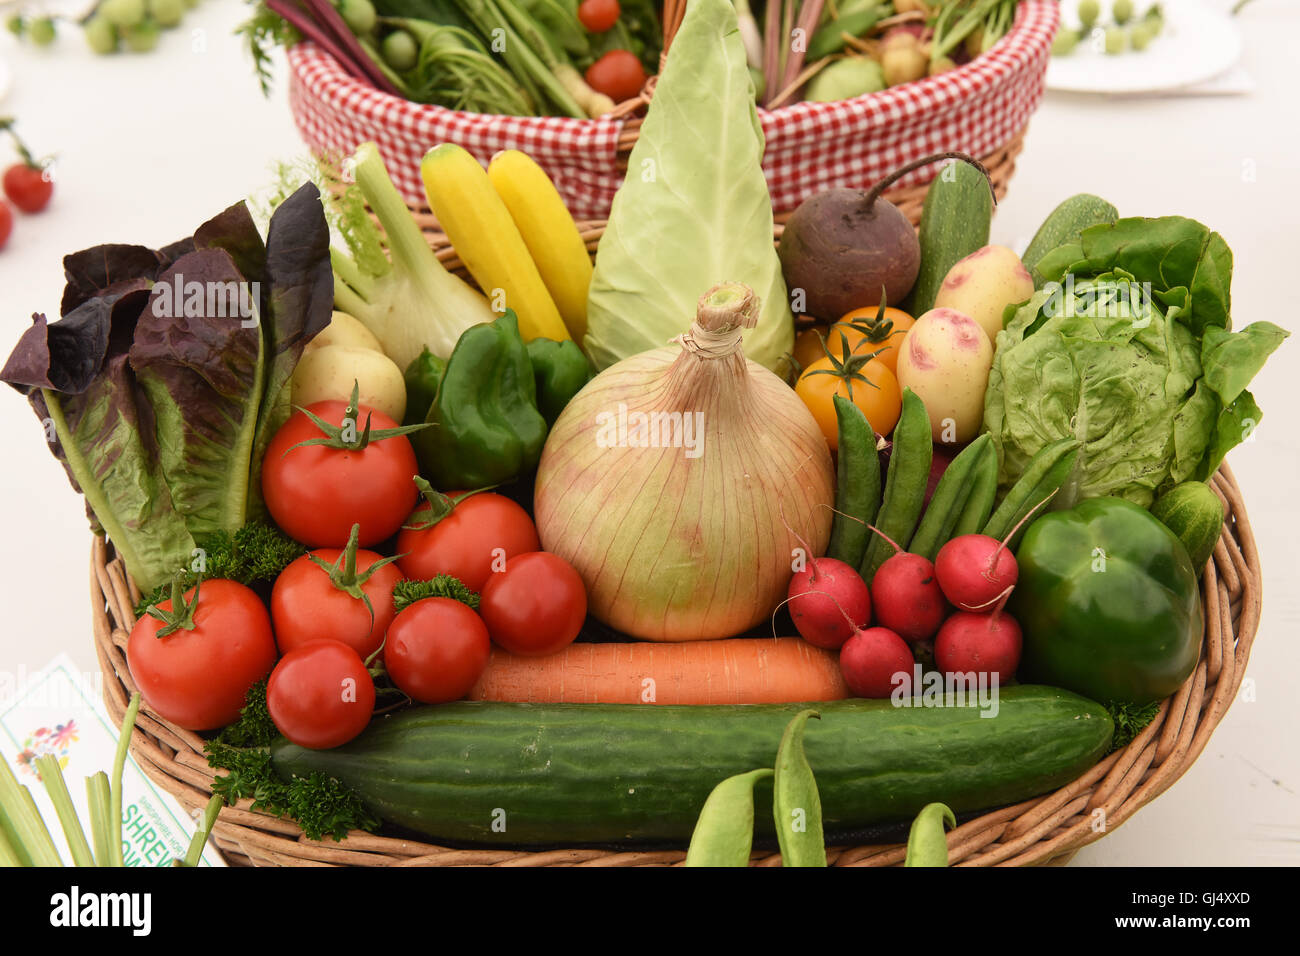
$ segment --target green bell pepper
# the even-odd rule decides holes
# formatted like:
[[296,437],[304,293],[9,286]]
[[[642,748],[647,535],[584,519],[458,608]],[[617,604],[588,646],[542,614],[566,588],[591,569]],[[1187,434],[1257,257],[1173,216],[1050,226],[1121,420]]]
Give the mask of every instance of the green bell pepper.
[[1196,668],[1204,626],[1196,570],[1180,539],[1142,507],[1117,497],[1087,499],[1072,509],[1048,514],[1030,524],[1018,551],[1019,577],[1009,608],[1024,632],[1020,678],[1055,685],[1106,703],[1148,704],[1174,693]]
[[446,368],[446,361],[434,355],[425,347],[419,356],[412,360],[404,373],[407,402],[403,425],[411,425],[424,422],[435,398]]
[[535,377],[537,405],[548,426],[552,426],[565,406],[592,378],[594,371],[589,361],[575,342],[569,339],[562,342],[544,338],[537,338],[527,342],[527,352]]
[[537,407],[534,373],[513,311],[509,310],[495,321],[472,326],[461,335],[448,361],[437,395],[425,419],[434,426],[411,436],[421,470],[438,490],[475,489],[504,483],[531,472],[538,465],[548,426]]

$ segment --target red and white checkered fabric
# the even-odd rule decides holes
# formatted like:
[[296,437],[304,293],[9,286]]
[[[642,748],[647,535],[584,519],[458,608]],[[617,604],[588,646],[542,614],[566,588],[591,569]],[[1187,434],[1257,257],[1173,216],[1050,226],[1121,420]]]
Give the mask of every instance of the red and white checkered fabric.
[[[776,212],[788,212],[815,192],[837,186],[864,187],[905,163],[931,153],[955,149],[985,157],[1006,143],[1024,126],[1042,98],[1051,42],[1059,17],[1057,0],[1026,0],[1020,4],[1012,30],[987,53],[948,73],[853,99],[832,103],[799,103],[772,112],[758,110],[767,142],[763,164]],[[368,140],[376,142],[399,191],[411,202],[425,202],[418,166],[427,149],[441,142],[457,142],[485,164],[496,151],[518,148],[533,157],[549,173],[576,219],[605,219],[622,177],[616,153],[621,121],[474,114],[414,103],[381,92],[347,75],[335,60],[312,44],[302,43],[289,50],[291,110],[303,139],[317,152],[342,156]],[[898,186],[927,182],[935,173],[923,168],[901,179]]]

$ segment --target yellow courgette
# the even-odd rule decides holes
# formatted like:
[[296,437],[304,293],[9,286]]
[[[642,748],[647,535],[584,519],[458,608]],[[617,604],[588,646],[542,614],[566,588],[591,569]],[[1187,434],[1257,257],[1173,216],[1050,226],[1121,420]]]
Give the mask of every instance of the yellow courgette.
[[580,342],[585,334],[587,322],[587,301],[593,270],[592,263],[578,229],[553,183],[542,168],[529,156],[519,150],[507,150],[494,155],[487,170],[490,182],[505,204],[529,251],[573,339]]
[[486,295],[493,310],[501,313],[508,307],[517,314],[521,336],[526,340],[543,337],[562,341],[570,337],[559,312],[504,202],[493,188],[485,171],[468,151],[453,144],[442,144],[430,150],[423,159],[421,173],[430,207],[471,275]]

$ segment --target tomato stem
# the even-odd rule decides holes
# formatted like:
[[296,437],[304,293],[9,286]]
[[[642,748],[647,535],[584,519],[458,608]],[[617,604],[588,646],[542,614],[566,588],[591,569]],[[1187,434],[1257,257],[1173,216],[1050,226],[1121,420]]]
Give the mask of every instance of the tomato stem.
[[374,622],[374,609],[369,597],[362,588],[378,569],[397,560],[406,555],[396,555],[380,559],[369,566],[364,572],[357,573],[357,557],[360,527],[359,523],[353,523],[347,544],[334,564],[329,564],[313,553],[308,553],[308,559],[326,572],[332,585],[337,589],[364,603],[370,615],[372,627]]
[[156,632],[155,637],[160,639],[180,630],[191,630],[195,629],[194,614],[199,598],[199,591],[202,579],[201,575],[195,579],[193,598],[187,605],[182,589],[182,572],[177,572],[171,582],[171,590],[170,601],[172,608],[169,612],[155,605],[151,605],[145,612],[165,625]]
[[371,429],[371,412],[368,412],[364,427],[358,432],[357,428],[360,409],[359,400],[359,383],[354,379],[354,386],[341,423],[336,425],[326,421],[307,409],[294,406],[310,419],[323,433],[321,437],[303,440],[287,449],[284,454],[303,446],[319,445],[340,450],[360,451],[366,448],[371,442],[408,434],[430,427],[435,423],[426,423],[375,430]]

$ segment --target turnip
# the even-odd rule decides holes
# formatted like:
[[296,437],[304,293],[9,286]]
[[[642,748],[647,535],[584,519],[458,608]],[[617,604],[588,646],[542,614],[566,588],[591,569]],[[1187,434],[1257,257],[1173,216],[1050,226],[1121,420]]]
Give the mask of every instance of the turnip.
[[946,674],[972,672],[990,677],[996,673],[999,685],[1013,678],[1019,663],[1022,646],[1021,628],[1016,621],[999,608],[991,612],[978,613],[959,611],[943,622],[935,641],[934,653],[936,666]]
[[885,627],[878,626],[857,631],[844,645],[840,653],[840,666],[846,684],[853,695],[858,697],[881,699],[890,697],[895,687],[895,678],[899,673],[911,676],[914,659],[906,642],[895,632]]
[[941,547],[936,557],[935,572],[939,586],[947,599],[959,609],[970,612],[986,610],[1015,585],[1018,578],[1018,565],[1010,550],[1001,542],[987,535],[972,533],[953,538]]
[[824,557],[812,560],[808,568],[795,574],[791,580],[788,593],[789,612],[797,630],[806,641],[821,648],[838,649],[859,629],[866,627],[871,617],[871,599],[868,587],[855,569],[840,560]]

